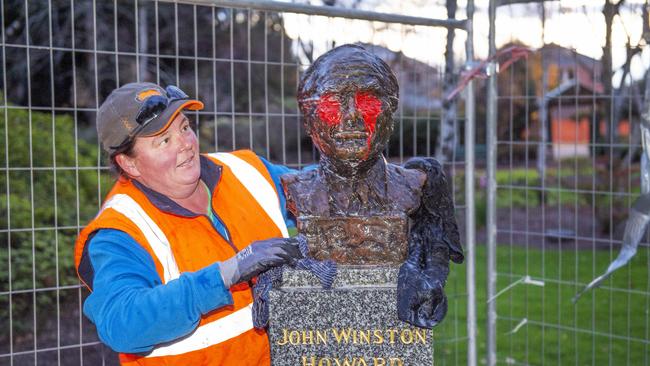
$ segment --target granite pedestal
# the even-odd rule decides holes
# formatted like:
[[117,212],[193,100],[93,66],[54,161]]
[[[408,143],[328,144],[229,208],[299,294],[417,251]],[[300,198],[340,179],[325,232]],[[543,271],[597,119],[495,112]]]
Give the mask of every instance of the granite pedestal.
[[337,277],[331,290],[323,290],[315,277],[307,271],[297,270],[284,270],[282,286],[270,292],[270,319],[269,334],[271,345],[272,366],[414,366],[433,365],[433,338],[432,331],[414,327],[398,319],[396,308],[396,288],[398,267],[376,266],[339,266]]

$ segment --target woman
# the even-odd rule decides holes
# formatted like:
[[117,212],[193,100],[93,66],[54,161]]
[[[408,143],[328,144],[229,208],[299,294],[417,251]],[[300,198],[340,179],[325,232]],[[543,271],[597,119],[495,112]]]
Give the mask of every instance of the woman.
[[278,177],[289,169],[271,164],[249,151],[204,155],[198,153],[198,139],[182,110],[201,110],[203,105],[172,85],[164,89],[152,83],[131,83],[114,90],[98,110],[97,125],[99,139],[119,177],[98,214],[80,233],[75,247],[75,262],[80,279],[92,291],[84,304],[84,313],[96,326],[100,340],[119,353],[122,365],[156,365],[160,364],[199,365],[270,365],[268,338],[264,332],[253,328],[251,313],[252,296],[249,281],[258,274],[274,266],[289,264],[301,257],[296,238],[288,239],[283,198]]

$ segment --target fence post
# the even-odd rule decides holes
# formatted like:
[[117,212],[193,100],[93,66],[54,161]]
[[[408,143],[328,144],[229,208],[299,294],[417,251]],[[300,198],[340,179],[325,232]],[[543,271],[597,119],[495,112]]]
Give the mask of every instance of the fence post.
[[[466,273],[466,282],[468,298],[467,307],[467,331],[468,337],[467,366],[477,366],[476,336],[477,330],[476,314],[475,267],[475,201],[474,197],[475,141],[475,105],[474,84],[471,80],[466,87],[465,118],[465,199],[466,205],[465,218],[467,266]],[[466,50],[466,67],[470,69],[473,61],[473,24],[474,0],[468,0],[466,10],[467,18],[466,29],[467,33]]]
[[[488,64],[489,81],[488,86],[488,95],[486,136],[487,152],[486,158],[487,176],[487,220],[486,224],[487,234],[487,299],[492,299],[496,292],[496,187],[496,183],[497,117],[497,72],[498,65],[497,61],[493,61]],[[487,366],[496,366],[496,301],[489,301],[487,305]],[[489,58],[496,54],[495,38],[495,24],[497,0],[490,0],[489,7]]]

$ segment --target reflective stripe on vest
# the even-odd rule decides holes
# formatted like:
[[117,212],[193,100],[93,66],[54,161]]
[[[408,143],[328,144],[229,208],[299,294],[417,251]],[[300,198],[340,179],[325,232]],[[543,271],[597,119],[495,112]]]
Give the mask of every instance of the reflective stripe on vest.
[[228,153],[214,153],[208,155],[218,160],[228,166],[233,174],[255,199],[276,225],[284,237],[289,237],[285,221],[279,206],[278,196],[273,187],[262,175],[258,170],[248,163],[235,155]]
[[213,345],[226,341],[239,335],[253,328],[252,317],[252,304],[249,305],[230,314],[224,317],[199,327],[189,336],[181,340],[169,345],[155,348],[147,357],[154,357],[178,355],[206,348]]
[[125,194],[117,194],[112,197],[104,204],[102,209],[111,208],[124,215],[136,225],[145,237],[163,268],[164,276],[164,284],[179,277],[180,273],[168,240],[162,231],[138,203],[132,198]]

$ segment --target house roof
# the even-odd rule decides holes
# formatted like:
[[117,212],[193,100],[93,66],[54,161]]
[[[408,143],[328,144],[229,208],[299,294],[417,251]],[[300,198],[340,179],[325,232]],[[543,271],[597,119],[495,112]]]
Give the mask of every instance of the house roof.
[[566,67],[573,66],[577,64],[589,70],[596,70],[596,75],[600,76],[601,65],[600,60],[595,59],[579,53],[574,49],[567,48],[553,43],[549,43],[544,45],[535,52],[541,52],[544,57],[544,61],[545,65],[551,64],[555,64]]
[[602,96],[602,85],[597,82],[595,89],[591,84],[583,82],[578,79],[571,79],[562,82],[558,87],[546,93],[545,98],[551,106],[559,104],[563,99],[566,100],[570,99],[571,103],[586,104],[593,104],[593,100],[589,97],[598,97]]
[[373,44],[361,43],[362,46],[382,59],[389,64],[394,73],[398,76],[400,93],[400,107],[409,110],[431,111],[442,108],[442,101],[440,93],[440,88],[442,81],[442,73],[438,68],[421,61],[409,57],[400,52],[395,52],[383,46]]

